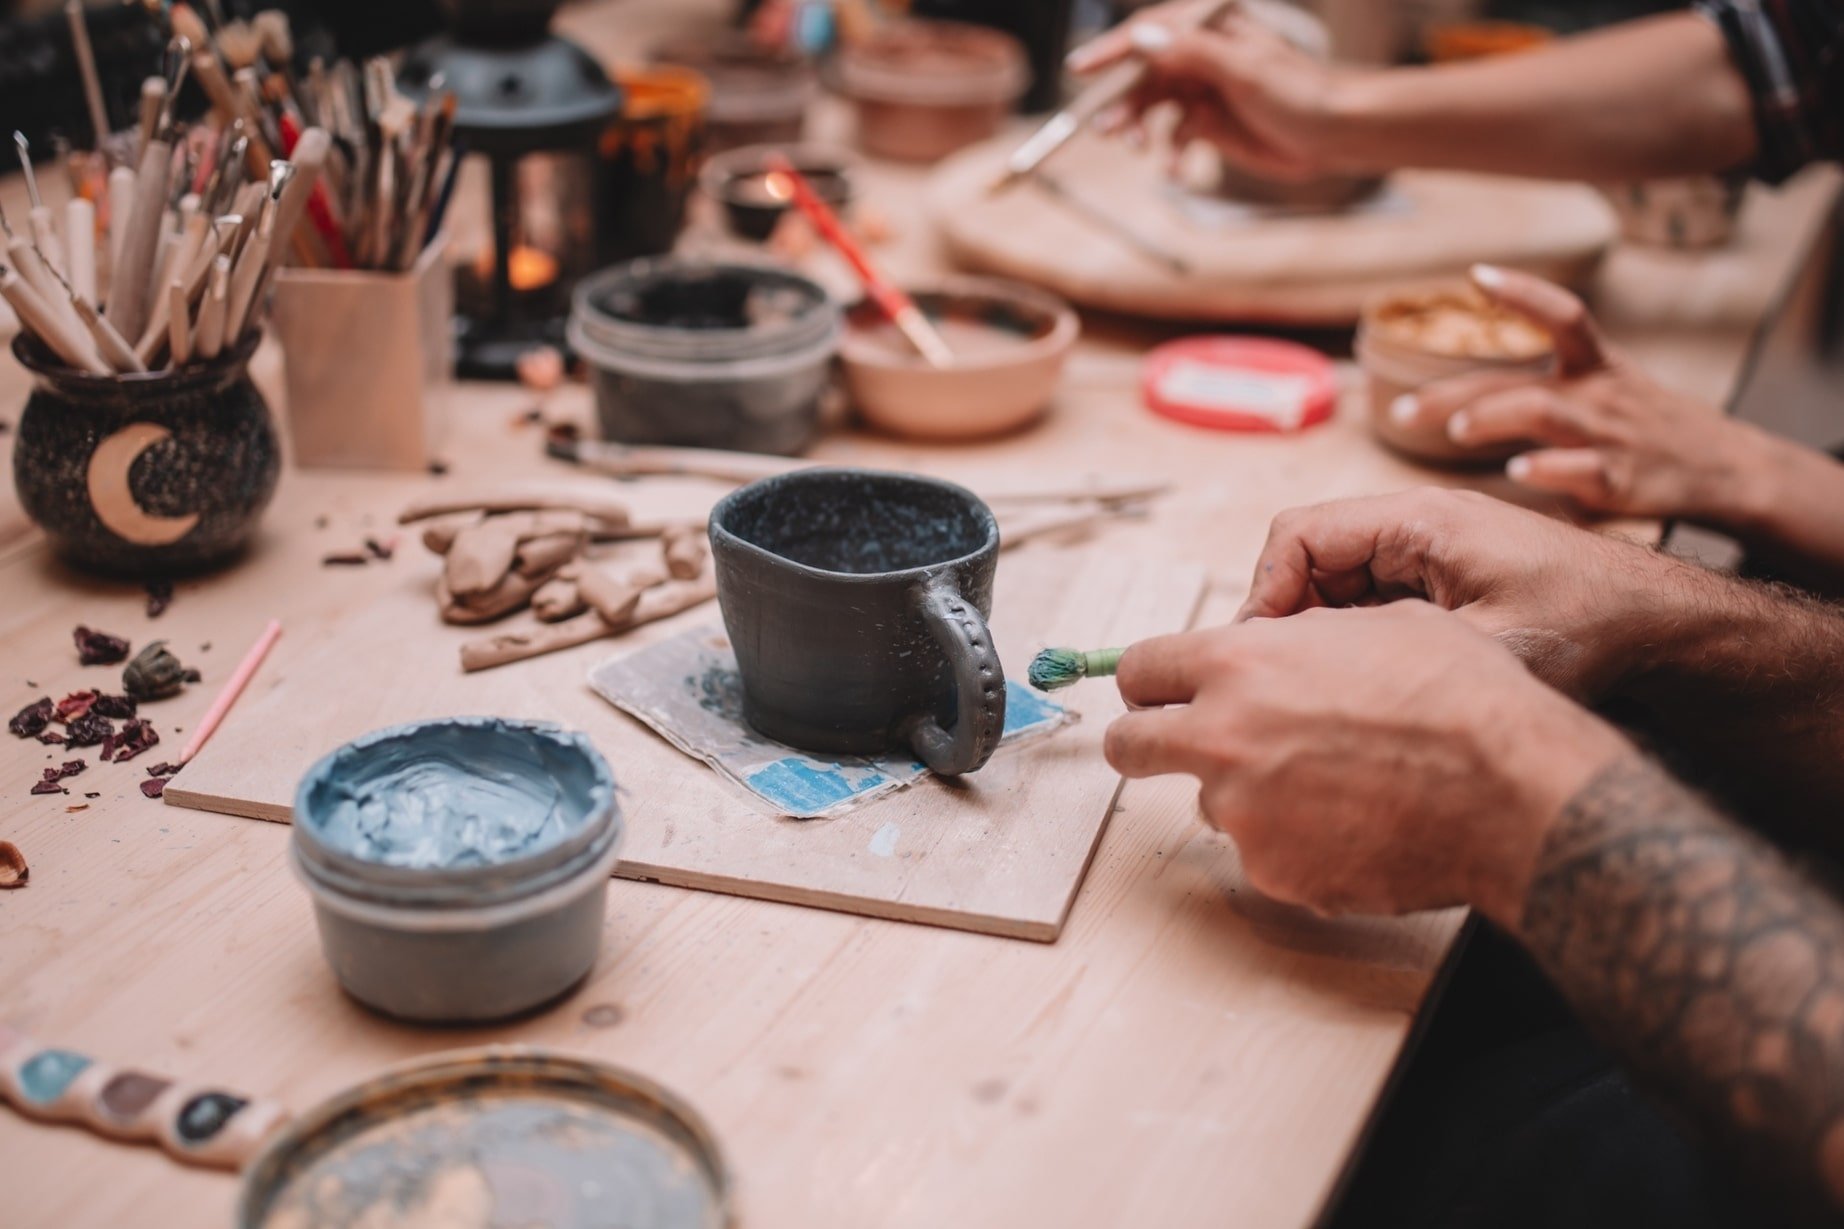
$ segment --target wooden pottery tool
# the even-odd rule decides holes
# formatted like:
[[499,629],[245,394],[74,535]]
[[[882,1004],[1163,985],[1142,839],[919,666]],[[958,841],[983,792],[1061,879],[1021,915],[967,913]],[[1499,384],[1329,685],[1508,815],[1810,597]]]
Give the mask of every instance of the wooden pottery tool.
[[73,1051],[46,1046],[0,1023],[0,1096],[26,1116],[46,1121],[74,1123],[111,1139],[156,1144],[172,1157],[188,1164],[231,1169],[243,1168],[287,1121],[287,1111],[277,1104],[203,1086],[185,1084],[139,1070],[117,1067]]
[[271,619],[218,694],[190,737],[177,762],[182,767],[192,759],[213,735],[280,637],[282,630],[279,620]]
[[764,160],[771,173],[785,178],[796,205],[822,235],[841,253],[861,280],[867,292],[912,345],[933,367],[948,367],[954,363],[953,351],[910,297],[881,273],[846,229],[831,208],[817,194],[805,178],[785,156],[776,151]]
[[92,201],[75,195],[67,203],[65,213],[65,236],[68,260],[68,277],[73,289],[94,305],[98,301],[98,284],[96,259],[95,210]]
[[111,371],[86,335],[74,333],[66,321],[56,314],[37,289],[26,282],[15,269],[0,266],[0,297],[4,297],[24,325],[61,359],[75,369],[94,375],[108,375]]
[[70,28],[74,53],[82,80],[85,100],[91,122],[95,150],[101,151],[111,131],[94,54],[88,33],[83,0],[66,0],[64,8]]

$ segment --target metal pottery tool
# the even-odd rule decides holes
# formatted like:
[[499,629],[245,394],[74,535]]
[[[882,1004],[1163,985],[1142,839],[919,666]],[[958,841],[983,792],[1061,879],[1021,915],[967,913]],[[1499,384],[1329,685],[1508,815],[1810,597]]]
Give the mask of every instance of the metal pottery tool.
[[[1005,174],[993,183],[989,191],[994,196],[1033,176],[1048,159],[1091,123],[1095,117],[1126,96],[1142,79],[1145,64],[1137,54],[1109,68],[1100,77],[1022,143],[1007,160]],[[1170,45],[1174,32],[1162,25],[1145,24],[1130,32],[1141,54]],[[1208,28],[1236,7],[1240,0],[1226,0],[1206,9],[1182,28],[1184,32]]]
[[954,361],[953,352],[911,298],[881,273],[846,230],[832,209],[821,199],[798,169],[783,155],[776,151],[763,160],[772,177],[777,175],[788,184],[794,203],[818,230],[844,256],[862,282],[868,294],[930,365],[938,368],[950,366]]
[[61,275],[65,269],[63,252],[51,210],[42,200],[31,160],[29,143],[23,133],[16,130],[13,135],[26,185],[30,204],[28,216],[30,233],[40,255],[47,267]]

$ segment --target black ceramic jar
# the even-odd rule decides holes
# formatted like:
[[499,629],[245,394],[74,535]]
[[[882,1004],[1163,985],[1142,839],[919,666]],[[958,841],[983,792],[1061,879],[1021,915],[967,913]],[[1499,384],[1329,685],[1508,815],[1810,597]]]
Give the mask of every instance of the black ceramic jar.
[[57,553],[79,568],[125,576],[173,575],[204,570],[229,561],[247,544],[276,487],[281,458],[269,408],[246,371],[259,337],[255,334],[209,363],[172,371],[104,377],[73,370],[23,334],[14,340],[14,355],[34,375],[33,390],[21,416],[14,453],[14,484],[25,513],[45,531]]

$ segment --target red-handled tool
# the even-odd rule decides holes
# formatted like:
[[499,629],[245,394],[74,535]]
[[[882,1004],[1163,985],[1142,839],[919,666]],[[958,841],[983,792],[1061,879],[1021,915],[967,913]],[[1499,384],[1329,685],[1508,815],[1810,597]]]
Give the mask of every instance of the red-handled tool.
[[939,368],[953,365],[953,351],[910,297],[883,276],[844,227],[834,211],[815,192],[809,182],[785,156],[775,151],[764,160],[769,173],[786,180],[794,203],[822,235],[845,257],[874,301],[930,365]]

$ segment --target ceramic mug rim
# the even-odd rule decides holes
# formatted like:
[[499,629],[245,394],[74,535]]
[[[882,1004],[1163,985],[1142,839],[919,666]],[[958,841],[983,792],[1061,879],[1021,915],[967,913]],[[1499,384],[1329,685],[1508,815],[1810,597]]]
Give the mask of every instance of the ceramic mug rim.
[[[925,579],[945,570],[966,567],[985,556],[996,553],[1001,542],[998,522],[989,505],[970,489],[948,480],[915,473],[836,466],[820,466],[797,469],[753,482],[725,496],[713,507],[709,520],[709,532],[714,544],[720,543],[769,564],[785,568],[800,576],[824,581],[857,584],[886,584],[896,578]],[[937,488],[964,499],[984,524],[985,538],[978,546],[958,556],[916,566],[880,572],[840,572],[801,563],[740,537],[724,524],[725,517],[747,495],[769,485],[779,486],[795,481],[844,477],[890,480]]]

